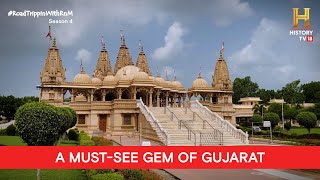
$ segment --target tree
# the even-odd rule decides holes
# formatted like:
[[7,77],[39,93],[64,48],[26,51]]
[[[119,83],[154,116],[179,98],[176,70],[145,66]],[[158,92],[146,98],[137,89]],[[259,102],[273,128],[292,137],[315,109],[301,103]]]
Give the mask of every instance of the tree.
[[302,103],[305,99],[304,94],[302,92],[302,87],[298,84],[300,84],[300,80],[296,80],[292,82],[287,84],[286,86],[281,89],[281,93],[283,96],[284,100],[292,105],[294,105],[298,103]]
[[261,115],[259,114],[253,114],[253,116],[251,118],[252,121],[255,122],[262,122],[263,120]]
[[262,104],[266,104],[268,103],[270,99],[277,98],[278,96],[277,92],[273,90],[259,89],[256,93],[255,95],[256,97],[260,97],[261,101],[262,99]]
[[288,132],[291,128],[291,122],[287,122],[284,124],[284,127]]
[[255,104],[253,108],[254,109],[252,109],[254,114],[258,114],[262,116],[262,113],[267,111],[266,110],[266,109],[263,104]]
[[237,104],[240,99],[241,98],[245,97],[254,96],[258,90],[259,88],[258,84],[256,82],[252,82],[250,76],[246,76],[245,78],[236,78],[233,83],[233,92],[234,90],[233,99],[233,103]]
[[303,93],[305,97],[305,101],[311,103],[320,102],[320,81],[315,82],[311,81],[313,82],[307,83],[302,85],[302,93]]
[[[280,103],[272,103],[268,108],[268,112],[271,112],[275,113],[280,117],[282,117],[282,104]],[[289,106],[287,104],[283,104],[283,110],[284,112],[289,109]]]
[[314,128],[316,125],[317,118],[315,114],[311,112],[300,112],[297,116],[296,118],[299,124],[305,126],[303,127],[307,128],[308,132],[310,133],[311,128]]
[[[59,138],[61,134],[62,134],[67,130],[69,125],[73,122],[73,114],[69,110],[62,108],[58,108],[48,104],[40,102],[30,102],[32,103],[27,103],[22,106],[20,106],[15,115],[15,124],[18,132],[22,139],[30,146],[48,146],[55,145]],[[40,169],[37,169],[37,179],[40,179]]]
[[15,124],[18,132],[22,139],[30,146],[50,146],[55,144],[59,138],[59,133],[61,126],[59,119],[60,117],[55,107],[51,105],[45,103],[37,102],[31,102],[33,103],[28,103],[20,107],[17,111],[15,115]]
[[17,109],[22,105],[28,102],[34,102],[38,101],[38,97],[28,96],[21,98],[17,98],[11,95],[9,96],[0,96],[0,115],[5,117],[9,120],[11,120],[13,119]]
[[317,119],[320,119],[320,103],[316,103],[315,106],[307,108],[307,111],[312,112],[317,116]]
[[71,128],[75,126],[77,122],[77,115],[75,111],[71,108],[67,107],[63,107],[70,112],[71,116],[70,125],[69,123],[69,128]]
[[271,126],[273,130],[278,124],[280,120],[279,116],[278,115],[278,114],[271,112],[267,113],[265,113],[264,116],[263,120],[265,121],[269,121],[271,122]]
[[295,119],[296,115],[297,117],[298,111],[297,109],[292,107],[293,108],[289,108],[284,111],[284,118],[290,120],[290,121],[294,119]]

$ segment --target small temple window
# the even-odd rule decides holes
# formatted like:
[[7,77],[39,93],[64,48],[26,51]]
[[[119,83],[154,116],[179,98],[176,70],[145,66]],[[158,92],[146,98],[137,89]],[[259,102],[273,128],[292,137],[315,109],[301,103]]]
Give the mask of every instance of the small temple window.
[[124,114],[123,123],[123,125],[132,125],[131,120],[131,114]]
[[79,115],[78,116],[78,124],[85,124],[85,115],[83,114]]

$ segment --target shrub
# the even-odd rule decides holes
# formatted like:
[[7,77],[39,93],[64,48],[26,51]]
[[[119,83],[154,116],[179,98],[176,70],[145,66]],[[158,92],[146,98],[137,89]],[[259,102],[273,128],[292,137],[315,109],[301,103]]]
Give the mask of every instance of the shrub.
[[28,145],[33,146],[39,146],[54,145],[59,138],[59,133],[61,126],[59,119],[59,115],[55,107],[51,105],[45,103],[39,102],[33,102],[25,104],[18,109],[15,115],[15,124],[18,132],[21,137]]
[[79,135],[74,129],[70,129],[68,133],[68,138],[69,140],[73,140],[78,141],[79,137]]
[[16,134],[16,127],[12,124],[10,125],[6,128],[6,134],[9,136],[15,136]]
[[79,145],[82,146],[93,146],[96,144],[91,140],[90,136],[83,131],[81,131],[79,137],[80,140]]
[[117,180],[124,180],[124,177],[119,174],[115,173],[109,173],[105,174],[97,174],[92,176],[91,179],[94,180],[110,180],[108,179]]
[[141,171],[137,169],[123,169],[118,171],[123,175],[125,179],[136,180],[138,180],[143,179],[143,175],[142,171]]
[[66,108],[57,107],[56,110],[59,116],[60,127],[59,134],[61,135],[65,133],[69,128],[70,121],[72,120],[72,116],[70,112],[71,111],[66,110]]
[[72,109],[68,107],[64,107],[65,110],[69,111],[69,112],[71,116],[71,118],[69,122],[69,128],[71,128],[75,126],[77,122],[77,117],[76,112]]
[[278,126],[277,126],[272,130],[276,132],[281,132],[282,131],[282,127]]
[[284,124],[284,128],[289,131],[291,128],[291,122],[289,122],[291,121],[287,122]]
[[311,112],[300,112],[297,116],[296,118],[299,124],[305,126],[303,127],[307,128],[309,133],[310,133],[311,128],[315,127],[316,125],[317,118],[315,114]]
[[257,114],[253,114],[252,118],[250,119],[254,122],[262,122],[263,120],[261,115]]
[[277,115],[279,114],[274,113],[270,112],[272,113],[265,113],[264,116],[264,121],[269,121],[271,122],[271,126],[273,130],[275,127],[276,126],[277,126],[280,120],[279,116]]
[[112,141],[107,139],[103,137],[98,136],[94,136],[90,139],[96,144],[94,145],[101,146],[111,146],[113,145]]
[[6,136],[7,134],[6,129],[0,129],[0,136]]

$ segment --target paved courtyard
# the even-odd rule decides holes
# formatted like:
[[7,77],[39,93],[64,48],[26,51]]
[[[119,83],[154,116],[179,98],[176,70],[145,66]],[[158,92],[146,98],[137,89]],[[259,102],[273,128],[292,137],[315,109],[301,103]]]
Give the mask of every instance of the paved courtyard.
[[[299,180],[303,180],[320,179],[320,176],[317,174],[312,174],[304,172],[292,170],[285,170],[263,169],[245,169],[241,170],[237,169],[232,169],[228,170],[222,169],[187,169],[189,170],[181,169],[165,169],[163,170],[175,177],[177,179],[181,179],[185,180],[192,179],[190,180],[198,179],[196,180],[215,179],[224,179],[222,180],[241,179],[252,180],[256,179],[269,180],[282,179]],[[104,137],[111,139],[116,142],[124,146],[140,146],[142,141],[150,141],[152,146],[161,145],[157,142],[148,140],[141,138],[140,140],[138,136],[113,136],[105,135]],[[253,145],[270,145],[268,142],[255,140]],[[275,142],[271,145],[282,145]]]

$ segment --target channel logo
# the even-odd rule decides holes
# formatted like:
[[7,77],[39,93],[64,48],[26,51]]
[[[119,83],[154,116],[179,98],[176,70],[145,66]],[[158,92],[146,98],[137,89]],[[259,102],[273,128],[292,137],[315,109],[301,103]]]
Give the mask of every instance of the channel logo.
[[[292,36],[298,36],[299,40],[302,42],[314,42],[313,31],[310,25],[310,9],[312,8],[303,8],[304,13],[299,15],[299,8],[292,8],[293,14],[293,26],[289,32],[289,35]],[[302,27],[300,26],[299,28],[299,19],[301,23],[301,19],[303,21],[303,25]],[[300,12],[301,13],[301,10]]]

